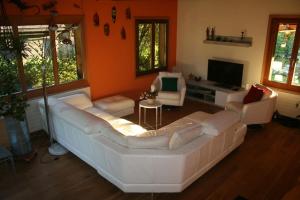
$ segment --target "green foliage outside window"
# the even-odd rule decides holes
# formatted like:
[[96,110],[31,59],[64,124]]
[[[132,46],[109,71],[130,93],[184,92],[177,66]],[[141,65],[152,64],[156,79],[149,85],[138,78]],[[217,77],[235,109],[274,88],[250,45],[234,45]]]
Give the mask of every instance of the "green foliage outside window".
[[137,20],[137,25],[136,29],[138,38],[137,39],[137,74],[145,74],[150,72],[154,72],[158,70],[165,69],[167,66],[167,59],[166,61],[167,53],[167,30],[168,20]]

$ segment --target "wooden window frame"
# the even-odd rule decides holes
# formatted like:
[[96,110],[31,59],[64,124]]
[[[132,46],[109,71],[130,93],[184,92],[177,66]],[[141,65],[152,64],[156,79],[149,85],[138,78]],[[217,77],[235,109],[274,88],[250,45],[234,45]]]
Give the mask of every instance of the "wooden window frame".
[[277,27],[278,23],[296,23],[298,24],[294,41],[294,45],[295,44],[293,48],[291,57],[297,58],[297,55],[300,43],[300,15],[270,15],[269,20],[267,36],[266,41],[264,59],[263,63],[262,82],[265,85],[276,88],[290,91],[299,93],[300,91],[300,86],[296,86],[291,84],[296,60],[292,59],[288,75],[288,79],[287,83],[281,83],[269,80],[269,75],[271,66],[271,61],[273,53],[275,49],[275,43],[277,38],[277,34],[275,34],[275,32],[277,33]]
[[[84,32],[83,25],[84,27],[83,17],[78,15],[74,16],[66,16],[58,16],[54,19],[48,16],[30,17],[23,17],[20,24],[20,17],[16,16],[11,16],[10,18],[11,26],[13,30],[13,34],[18,38],[18,26],[23,25],[47,25],[51,21],[57,24],[79,24],[81,27],[81,34],[80,32],[81,40],[81,67],[83,78],[79,80],[75,80],[67,83],[59,83],[59,76],[57,59],[57,55],[52,55],[53,66],[54,80],[54,85],[50,86],[47,86],[47,94],[53,94],[76,89],[87,87],[89,86],[87,79],[86,67],[85,63]],[[32,89],[33,90],[28,90],[26,82],[25,73],[22,58],[18,53],[19,56],[15,59],[17,60],[18,74],[20,84],[22,93],[26,94],[28,99],[40,97],[44,94],[43,93],[42,88]],[[49,35],[51,40],[56,39],[53,36],[54,32],[50,32]],[[55,48],[55,42],[51,41],[52,48]],[[0,18],[0,26],[4,23]],[[78,59],[76,55],[76,62]]]
[[[168,52],[169,42],[169,19],[152,19],[138,18],[136,19],[135,20],[135,30],[136,36],[135,34],[136,43],[135,48],[136,46],[136,77],[141,76],[156,73],[160,71],[166,71],[168,68],[168,58],[169,50]],[[139,37],[138,39],[139,32],[138,25],[142,23],[148,24],[152,24],[152,31],[151,58],[151,70],[144,72],[139,71]],[[155,45],[155,25],[153,25],[157,23],[162,23],[166,24],[166,66],[159,66],[159,68],[155,69],[154,67],[155,55],[154,48],[153,48]]]

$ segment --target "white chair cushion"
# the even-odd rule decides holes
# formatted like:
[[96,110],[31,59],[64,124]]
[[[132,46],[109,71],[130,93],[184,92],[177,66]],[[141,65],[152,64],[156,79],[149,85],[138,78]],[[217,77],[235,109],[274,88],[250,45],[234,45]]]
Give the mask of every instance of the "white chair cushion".
[[127,120],[119,118],[115,118],[115,119],[108,120],[112,127],[122,134],[126,136],[139,136],[148,131],[139,125],[133,123]]
[[63,97],[62,97],[58,99],[64,101],[64,102],[76,107],[76,108],[81,109],[85,109],[93,106],[93,104],[90,99],[86,94],[80,93],[78,94],[76,94]]
[[169,99],[176,100],[180,99],[181,94],[179,93],[181,92],[173,92],[165,91],[162,91],[158,92],[158,98],[161,99]]
[[169,149],[176,149],[190,142],[196,138],[201,136],[202,134],[203,136],[202,127],[201,125],[196,125],[198,126],[194,126],[183,129],[175,132],[172,136],[169,143]]
[[135,103],[132,99],[122,96],[118,95],[117,96],[113,96],[97,100],[93,102],[95,106],[104,110],[111,111],[119,111],[127,108],[134,107]]
[[219,112],[214,114],[210,117],[199,123],[203,126],[203,132],[206,134],[216,136],[220,134],[222,132],[236,123],[240,121],[240,116],[236,112],[230,111],[221,111]]
[[175,77],[179,78],[182,77],[182,73],[178,72],[159,72],[158,78],[159,76],[160,80],[162,77]]

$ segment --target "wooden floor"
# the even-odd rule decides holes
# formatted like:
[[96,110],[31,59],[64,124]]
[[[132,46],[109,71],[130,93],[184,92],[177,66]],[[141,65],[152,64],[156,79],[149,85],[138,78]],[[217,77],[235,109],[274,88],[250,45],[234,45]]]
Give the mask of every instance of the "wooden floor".
[[[277,122],[273,122],[260,129],[248,129],[246,140],[242,145],[196,181],[181,193],[168,194],[164,193],[154,195],[154,199],[161,200],[203,200],[207,199],[212,200],[224,199],[232,200],[239,196],[252,200],[268,199],[272,200],[281,199],[300,199],[300,129],[296,129],[285,127]],[[122,200],[144,200],[151,199],[151,194],[127,194],[123,192],[102,177],[92,168],[71,153],[61,157],[56,160],[47,154],[48,140],[44,134],[37,133],[32,136],[32,142],[38,153],[37,157],[29,163],[22,161],[16,161],[17,172],[15,177],[9,167],[3,164],[0,165],[0,199],[73,199]],[[214,113],[220,109],[218,108],[190,101],[187,101],[184,107],[163,111],[163,123],[167,124],[183,116],[198,110]],[[139,119],[137,115],[133,115],[126,118],[135,122]]]

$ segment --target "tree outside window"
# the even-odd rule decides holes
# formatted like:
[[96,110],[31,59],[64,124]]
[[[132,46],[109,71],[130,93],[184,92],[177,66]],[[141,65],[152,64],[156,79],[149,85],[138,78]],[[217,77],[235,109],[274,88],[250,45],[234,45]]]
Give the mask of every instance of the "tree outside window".
[[[13,59],[11,63],[14,67],[16,76],[23,76],[24,82],[20,81],[20,83],[27,92],[34,91],[42,88],[42,66],[45,66],[46,70],[46,80],[47,86],[51,86],[55,87],[60,85],[74,82],[85,78],[82,69],[82,58],[81,29],[79,25],[69,24],[57,24],[57,31],[50,31],[47,25],[21,25],[14,28],[14,34],[24,42],[26,55],[21,57],[19,62],[15,61],[18,59]],[[1,64],[1,70],[6,66]],[[0,63],[2,63],[2,59],[0,56]],[[17,73],[21,71],[21,75]]]
[[137,57],[136,64],[136,74],[139,75],[147,74],[167,69],[167,57],[168,35],[168,20],[139,19],[136,22],[136,53]]
[[269,38],[267,49],[265,70],[264,75],[264,84],[274,87],[284,89],[295,91],[300,91],[300,61],[299,63],[300,55],[300,18],[281,18],[271,17],[270,20],[271,20],[270,25],[268,38]]

